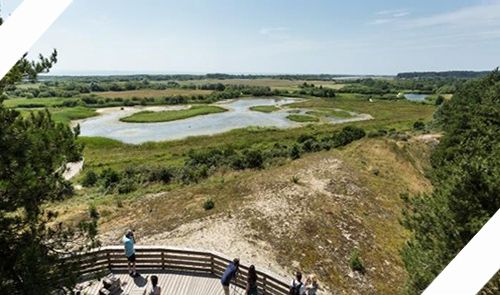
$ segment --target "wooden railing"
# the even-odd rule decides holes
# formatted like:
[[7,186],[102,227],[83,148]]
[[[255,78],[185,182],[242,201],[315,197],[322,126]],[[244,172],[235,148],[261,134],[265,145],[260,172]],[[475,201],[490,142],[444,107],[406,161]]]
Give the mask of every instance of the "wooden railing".
[[[211,251],[202,251],[187,249],[156,246],[142,246],[136,248],[136,266],[138,270],[159,271],[169,271],[184,272],[194,274],[203,274],[217,277],[221,277],[231,259],[222,254]],[[102,273],[108,271],[127,271],[127,259],[124,254],[124,250],[122,246],[107,246],[74,256],[70,259],[78,264],[79,274],[83,276]],[[256,265],[258,278],[257,282],[260,293],[265,294],[280,295],[284,295],[288,294],[289,288],[287,283],[281,278],[269,272],[261,270]],[[232,283],[240,287],[245,288],[248,271],[248,265],[240,263],[238,275],[236,279]]]

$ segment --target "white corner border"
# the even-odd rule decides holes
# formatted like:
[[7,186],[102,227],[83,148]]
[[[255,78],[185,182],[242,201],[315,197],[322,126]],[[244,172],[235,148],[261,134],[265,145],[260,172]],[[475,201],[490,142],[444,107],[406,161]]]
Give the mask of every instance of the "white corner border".
[[6,21],[0,27],[0,79],[4,77],[22,56],[22,55],[28,51],[58,17],[71,4],[72,0],[24,0]]
[[470,295],[477,294],[482,288],[500,268],[500,211],[499,209],[482,228],[434,280],[423,293],[423,295],[461,295],[459,294]]
[[[436,295],[457,294],[472,295],[478,292],[500,268],[500,209],[495,214],[437,277],[425,291],[423,295]],[[0,79],[4,77],[15,64],[35,43],[52,24],[66,9],[71,4],[72,0],[24,0],[0,28]]]

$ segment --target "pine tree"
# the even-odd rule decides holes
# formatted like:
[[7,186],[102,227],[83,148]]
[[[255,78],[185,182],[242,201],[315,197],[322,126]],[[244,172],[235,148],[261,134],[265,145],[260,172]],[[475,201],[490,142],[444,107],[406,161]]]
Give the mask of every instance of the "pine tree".
[[[54,290],[73,286],[77,278],[74,264],[63,263],[62,256],[96,245],[97,223],[97,216],[93,216],[87,221],[82,222],[76,227],[69,227],[54,222],[58,214],[42,208],[49,201],[62,199],[72,194],[73,190],[71,184],[62,178],[62,168],[67,162],[77,160],[81,157],[82,146],[77,143],[78,129],[74,130],[65,125],[55,123],[47,110],[33,113],[25,118],[18,111],[6,108],[0,99],[0,246],[0,289],[2,294],[52,294]],[[35,81],[38,74],[48,72],[57,60],[57,50],[48,59],[40,55],[38,61],[28,61],[25,54],[0,82],[0,98],[6,86],[12,86],[24,79]]]
[[[414,196],[404,196],[406,207],[403,212],[403,225],[410,230],[412,235],[402,251],[402,257],[409,275],[408,292],[413,294],[422,292],[493,215],[500,207],[500,73],[496,70],[484,79],[467,82],[458,89],[451,101],[443,103],[436,113],[435,120],[442,127],[444,135],[431,157],[432,171],[431,179],[434,188],[432,193]],[[485,291],[500,286],[500,281],[497,275]]]

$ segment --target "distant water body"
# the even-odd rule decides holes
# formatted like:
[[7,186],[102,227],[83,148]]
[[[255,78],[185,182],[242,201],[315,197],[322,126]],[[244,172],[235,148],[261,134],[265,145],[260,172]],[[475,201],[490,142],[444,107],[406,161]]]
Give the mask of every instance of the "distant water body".
[[425,100],[428,96],[427,94],[419,94],[409,93],[404,95],[407,100],[420,102]]
[[[89,118],[74,122],[79,123],[82,136],[94,136],[112,138],[127,143],[138,144],[150,141],[159,141],[183,139],[190,136],[211,135],[226,132],[234,129],[254,126],[284,128],[301,126],[301,124],[285,118],[290,114],[286,108],[270,113],[259,112],[250,110],[251,106],[278,106],[298,101],[293,98],[250,98],[246,99],[240,99],[218,103],[217,105],[226,108],[227,112],[204,115],[175,121],[151,123],[135,123],[121,122],[119,119],[145,109],[141,107],[118,108],[108,109],[99,116]],[[369,115],[361,115],[346,119],[338,118],[331,118],[331,123],[372,119]]]

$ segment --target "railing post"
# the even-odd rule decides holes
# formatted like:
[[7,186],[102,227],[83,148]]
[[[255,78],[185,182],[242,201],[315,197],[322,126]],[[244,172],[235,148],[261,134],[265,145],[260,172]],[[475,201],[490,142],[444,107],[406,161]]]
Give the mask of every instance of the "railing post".
[[212,254],[210,254],[210,271],[212,275],[215,275],[214,258],[214,255]]
[[264,275],[263,278],[263,294],[267,294],[267,275]]
[[112,267],[111,263],[111,260],[109,251],[106,251],[106,255],[108,264],[108,268],[110,271]]
[[165,270],[165,260],[164,253],[164,249],[162,249],[161,254],[161,260],[162,270]]

